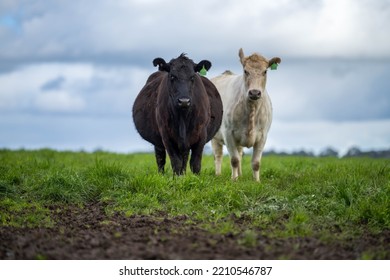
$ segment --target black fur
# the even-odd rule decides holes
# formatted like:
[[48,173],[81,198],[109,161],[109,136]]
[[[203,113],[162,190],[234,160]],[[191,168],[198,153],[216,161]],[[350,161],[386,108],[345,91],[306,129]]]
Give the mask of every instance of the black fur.
[[[153,59],[153,65],[158,66],[159,71],[152,74],[138,95],[133,106],[133,119],[137,130],[144,139],[154,145],[157,165],[160,172],[164,172],[167,151],[170,158],[173,171],[178,175],[185,173],[189,154],[191,150],[190,167],[193,173],[199,173],[201,169],[201,159],[204,146],[216,133],[221,125],[223,108],[220,96],[216,88],[208,79],[196,73],[204,67],[208,70],[211,66],[210,61],[204,60],[197,64],[183,54],[167,63],[161,58]],[[189,106],[182,106],[180,100],[190,100]]]

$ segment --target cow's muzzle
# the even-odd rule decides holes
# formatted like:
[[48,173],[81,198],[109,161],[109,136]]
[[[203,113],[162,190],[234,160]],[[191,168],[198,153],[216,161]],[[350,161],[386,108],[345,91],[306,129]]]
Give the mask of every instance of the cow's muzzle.
[[261,91],[259,90],[253,89],[249,91],[248,94],[249,98],[252,100],[258,100],[261,96]]
[[186,108],[190,107],[191,103],[191,100],[188,98],[179,98],[177,101],[179,102],[177,103],[180,108]]

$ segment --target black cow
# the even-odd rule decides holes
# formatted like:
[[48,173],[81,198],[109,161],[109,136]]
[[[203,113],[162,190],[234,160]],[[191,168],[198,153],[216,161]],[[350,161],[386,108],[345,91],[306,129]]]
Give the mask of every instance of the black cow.
[[133,106],[133,119],[137,130],[144,139],[154,145],[157,164],[160,172],[164,172],[167,151],[171,161],[172,168],[175,174],[179,175],[185,173],[190,150],[191,152],[190,167],[193,173],[198,174],[201,169],[201,161],[204,145],[213,138],[221,125],[223,109],[220,96],[215,86],[206,78],[197,74],[203,67],[208,70],[211,66],[210,61],[204,60],[197,64],[183,54],[167,63],[161,57],[153,60],[153,66],[159,66],[159,70],[149,76],[145,85],[141,90],[136,99]]

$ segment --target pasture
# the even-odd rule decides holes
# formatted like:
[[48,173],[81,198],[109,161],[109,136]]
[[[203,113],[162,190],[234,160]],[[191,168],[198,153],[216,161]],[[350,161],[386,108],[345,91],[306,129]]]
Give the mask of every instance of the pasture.
[[47,149],[34,151],[18,151],[0,150],[0,259],[217,259],[390,259],[390,161],[383,159],[357,158],[323,158],[268,156],[262,158],[261,183],[253,182],[249,155],[243,157],[243,176],[235,182],[231,181],[229,159],[224,157],[221,176],[214,176],[213,156],[203,155],[201,175],[194,175],[188,170],[186,175],[177,177],[169,167],[164,175],[158,174],[154,154],[117,154],[102,152],[89,153],[81,152],[59,152]]

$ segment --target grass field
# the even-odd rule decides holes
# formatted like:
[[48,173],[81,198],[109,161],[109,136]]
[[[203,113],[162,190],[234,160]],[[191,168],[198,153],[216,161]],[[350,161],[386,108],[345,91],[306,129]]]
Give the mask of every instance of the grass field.
[[[256,245],[258,233],[263,231],[269,236],[277,238],[302,237],[316,237],[325,242],[336,238],[347,241],[365,234],[377,236],[390,230],[390,161],[382,159],[358,158],[343,159],[269,156],[262,159],[261,183],[252,182],[249,156],[243,158],[243,176],[236,182],[230,181],[230,169],[228,157],[224,159],[221,177],[214,176],[213,156],[203,156],[201,175],[195,176],[188,170],[186,176],[174,177],[170,168],[164,175],[158,174],[153,154],[116,154],[101,152],[92,153],[74,152],[59,152],[51,150],[25,151],[0,150],[0,227],[52,227],[56,222],[50,216],[48,205],[76,205],[80,207],[92,203],[104,203],[107,216],[119,211],[127,216],[136,215],[159,215],[163,213],[169,217],[184,216],[188,217],[187,223],[194,223],[208,232],[222,234],[240,234],[240,243],[249,246]],[[390,258],[389,251],[368,251],[362,253],[361,258]]]

